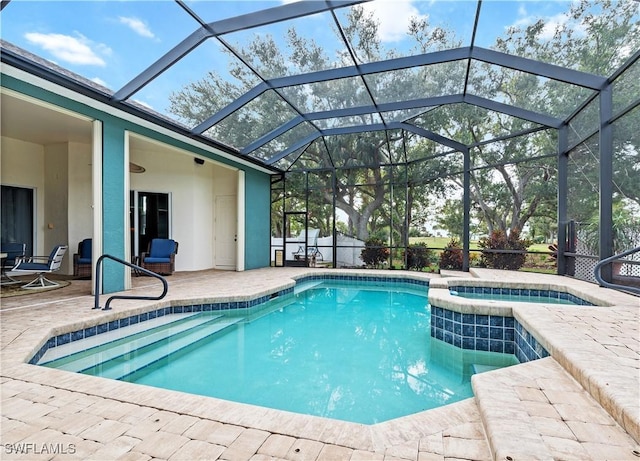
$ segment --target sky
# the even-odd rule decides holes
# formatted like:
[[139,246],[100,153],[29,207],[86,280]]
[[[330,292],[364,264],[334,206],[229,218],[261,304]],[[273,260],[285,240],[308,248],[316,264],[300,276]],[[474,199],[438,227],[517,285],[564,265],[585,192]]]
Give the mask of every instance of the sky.
[[[72,1],[51,1],[13,0],[0,14],[2,38],[35,54],[116,91],[198,28],[193,18],[171,0],[104,1],[96,0]],[[477,2],[468,0],[458,1],[377,0],[363,5],[379,20],[380,37],[384,46],[401,54],[410,52],[406,32],[410,17],[427,19],[432,26],[452,28],[465,47],[469,43]],[[135,100],[161,113],[167,113],[169,94],[180,89],[185,83],[201,80],[211,69],[227,76],[227,58],[217,40],[208,40],[134,96]],[[528,24],[543,16],[552,24],[568,20],[561,13],[569,7],[567,1],[510,1],[484,0],[476,45],[491,47],[496,37],[508,27]],[[205,21],[210,22],[281,5],[286,1],[222,1],[192,0],[185,3]],[[324,13],[293,21],[297,31],[307,38],[316,40],[330,56],[344,51],[344,47],[331,31],[331,14]],[[223,36],[232,45],[245,46],[256,37],[270,34],[279,44],[289,25],[276,24]],[[339,9],[336,14],[340,21],[344,20],[346,9]]]

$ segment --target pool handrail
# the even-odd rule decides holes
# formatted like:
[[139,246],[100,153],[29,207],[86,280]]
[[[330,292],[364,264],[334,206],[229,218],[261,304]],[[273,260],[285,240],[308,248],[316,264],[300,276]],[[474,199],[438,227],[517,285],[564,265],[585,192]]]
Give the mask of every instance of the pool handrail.
[[597,263],[594,269],[594,275],[596,280],[600,286],[630,292],[637,294],[640,294],[640,288],[608,282],[603,279],[601,273],[602,267],[615,261],[623,258],[629,255],[640,251],[640,246],[603,259],[598,263]]
[[104,259],[107,258],[120,263],[133,269],[137,272],[140,272],[159,279],[163,285],[163,291],[161,295],[157,296],[122,295],[114,295],[108,298],[103,309],[101,310],[111,310],[110,304],[113,299],[130,299],[153,300],[159,300],[165,297],[168,291],[168,284],[166,280],[163,276],[117,257],[108,254],[104,254],[98,258],[96,265],[96,271],[94,297],[94,307],[91,309],[100,309],[99,301],[100,291],[101,266]]

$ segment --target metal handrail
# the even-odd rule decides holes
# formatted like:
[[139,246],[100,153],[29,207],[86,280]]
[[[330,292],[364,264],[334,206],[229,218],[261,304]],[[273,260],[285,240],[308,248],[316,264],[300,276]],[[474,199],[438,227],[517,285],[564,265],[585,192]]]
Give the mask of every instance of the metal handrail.
[[623,258],[629,255],[640,251],[640,247],[637,247],[601,260],[595,267],[594,270],[594,275],[599,285],[604,287],[627,291],[633,293],[640,294],[640,288],[623,285],[612,283],[606,281],[602,278],[601,273],[602,267],[615,261]]
[[101,266],[104,259],[107,258],[125,265],[135,270],[159,279],[163,284],[163,290],[162,294],[156,297],[131,295],[113,295],[107,299],[105,306],[102,310],[111,310],[110,304],[113,299],[130,299],[153,300],[159,300],[165,297],[168,291],[168,283],[164,277],[156,273],[124,260],[108,254],[104,254],[98,258],[96,265],[96,275],[94,297],[94,307],[91,309],[100,309],[99,300],[99,292],[101,273]]

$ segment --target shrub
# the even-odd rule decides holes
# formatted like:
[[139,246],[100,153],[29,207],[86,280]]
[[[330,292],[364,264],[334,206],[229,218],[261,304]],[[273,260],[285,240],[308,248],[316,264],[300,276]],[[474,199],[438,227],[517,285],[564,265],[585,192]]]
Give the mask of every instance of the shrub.
[[406,253],[407,269],[414,269],[421,272],[424,268],[429,266],[434,259],[434,252],[428,248],[426,243],[422,242],[416,244],[410,245],[407,249]]
[[520,239],[520,231],[514,228],[507,237],[505,232],[501,230],[494,230],[490,236],[481,238],[478,243],[479,247],[485,250],[514,250],[517,252],[502,252],[482,251],[481,263],[486,267],[497,269],[519,270],[525,263],[526,257],[526,253],[518,253],[518,251],[525,251],[530,244],[528,240],[524,239]]
[[380,267],[383,263],[387,261],[390,253],[388,248],[384,246],[384,242],[380,239],[376,237],[370,237],[365,243],[365,247],[361,253],[361,258],[368,267]]
[[439,263],[440,269],[458,270],[462,270],[463,262],[463,254],[462,249],[458,240],[453,237],[448,243],[440,255],[440,259]]

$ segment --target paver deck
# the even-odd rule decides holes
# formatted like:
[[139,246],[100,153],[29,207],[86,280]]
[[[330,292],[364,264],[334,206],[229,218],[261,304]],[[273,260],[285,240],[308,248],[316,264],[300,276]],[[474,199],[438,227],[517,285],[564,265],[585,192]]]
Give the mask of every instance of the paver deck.
[[[237,299],[263,295],[294,284],[293,277],[336,270],[293,268],[267,268],[240,273],[212,271],[177,273],[170,277],[169,297],[161,301],[113,301],[113,311],[93,311],[89,281],[73,281],[70,287],[25,297],[3,298],[0,309],[1,345],[0,395],[2,399],[0,437],[2,459],[127,459],[330,460],[350,460],[539,459],[639,459],[640,375],[639,299],[572,279],[548,276],[552,280],[612,300],[613,306],[586,309],[542,306],[534,312],[518,312],[518,319],[551,353],[552,357],[474,376],[473,384],[476,397],[455,404],[370,426],[296,414],[25,364],[50,336],[185,300]],[[544,275],[481,270],[474,275],[490,280],[540,280]],[[160,290],[151,278],[134,278],[134,293]],[[402,271],[385,271],[384,275],[400,276]]]

